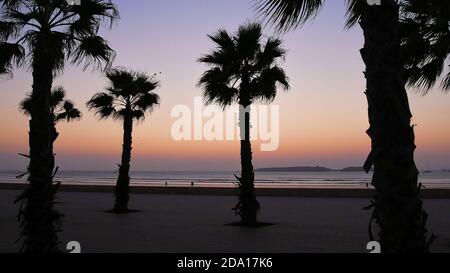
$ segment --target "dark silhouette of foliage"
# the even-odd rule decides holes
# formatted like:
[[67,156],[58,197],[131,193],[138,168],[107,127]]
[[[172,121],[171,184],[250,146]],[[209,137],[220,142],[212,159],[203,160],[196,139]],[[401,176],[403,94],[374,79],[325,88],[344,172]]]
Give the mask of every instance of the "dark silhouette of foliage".
[[129,177],[132,143],[133,120],[141,121],[145,119],[146,114],[152,111],[155,106],[159,105],[160,99],[158,95],[153,92],[159,85],[159,82],[145,74],[122,69],[112,69],[106,73],[106,77],[110,81],[110,85],[106,88],[105,92],[95,94],[87,104],[90,109],[95,111],[98,116],[102,119],[111,117],[115,119],[120,119],[123,123],[123,145],[122,158],[119,171],[119,174],[115,190],[115,203],[113,212],[118,213],[125,213],[129,212],[128,206],[130,177]]
[[[381,5],[368,5],[368,1],[348,0],[347,28],[359,23],[364,32],[365,44],[360,53],[366,65],[367,93],[370,127],[367,132],[372,140],[372,150],[364,166],[367,172],[374,166],[373,183],[377,191],[373,206],[373,217],[380,227],[380,240],[383,252],[427,252],[434,237],[429,240],[425,238],[427,214],[422,208],[422,203],[419,197],[418,171],[414,161],[414,132],[411,122],[411,115],[405,85],[417,87],[425,93],[432,87],[443,72],[444,63],[449,53],[449,33],[448,24],[450,17],[450,2],[446,0],[432,0],[428,1],[418,0],[381,0]],[[256,8],[260,14],[266,18],[268,22],[274,23],[281,32],[297,27],[319,13],[323,0],[258,0]],[[450,73],[442,80],[442,86],[446,91],[449,87]]]
[[252,163],[252,155],[250,137],[250,111],[242,111],[256,101],[260,101],[270,103],[275,99],[279,85],[286,90],[289,88],[288,79],[283,69],[276,62],[284,59],[286,52],[281,46],[282,41],[271,37],[262,45],[262,27],[258,24],[250,23],[241,26],[235,35],[230,35],[227,31],[222,29],[209,37],[216,45],[215,51],[202,57],[198,60],[210,66],[209,70],[204,73],[198,83],[203,89],[203,93],[206,104],[215,103],[225,108],[233,103],[238,103],[241,107],[240,124],[241,132],[241,177],[235,177],[238,179],[239,201],[234,210],[241,218],[242,224],[246,226],[257,226],[257,213],[260,207],[254,193],[254,171]]
[[401,7],[402,37],[402,49],[403,59],[406,63],[405,66],[405,78],[407,78],[407,85],[417,90],[423,94],[427,94],[430,89],[436,86],[438,79],[442,78],[440,85],[441,89],[447,92],[450,90],[450,75],[449,66],[447,63],[447,74],[444,75],[446,65],[445,62],[450,53],[450,30],[449,26],[450,16],[450,1],[440,0],[422,1],[418,0],[412,1],[403,1]]
[[53,182],[55,163],[53,151],[53,143],[57,136],[52,115],[50,102],[53,79],[55,75],[62,72],[68,60],[71,64],[82,65],[84,69],[90,64],[99,69],[103,64],[107,68],[114,57],[114,52],[103,38],[99,36],[98,32],[103,21],[107,20],[112,24],[119,18],[115,5],[109,0],[82,0],[80,5],[71,5],[65,0],[0,0],[0,73],[12,74],[13,67],[27,66],[31,68],[33,80],[33,87],[31,97],[32,103],[29,139],[30,155],[30,163],[28,167],[29,177],[29,186],[16,201],[22,203],[19,212],[19,218],[21,229],[22,246],[21,251],[26,252],[59,252],[57,231],[60,231],[60,215],[54,208],[54,198],[57,187]]
[[[57,87],[52,89],[50,100],[50,110],[52,118],[55,124],[61,121],[71,122],[72,121],[81,119],[81,113],[79,109],[75,108],[74,103],[69,100],[65,100],[66,92],[63,87]],[[33,103],[31,95],[28,95],[24,100],[20,102],[20,110],[29,117],[32,111]]]

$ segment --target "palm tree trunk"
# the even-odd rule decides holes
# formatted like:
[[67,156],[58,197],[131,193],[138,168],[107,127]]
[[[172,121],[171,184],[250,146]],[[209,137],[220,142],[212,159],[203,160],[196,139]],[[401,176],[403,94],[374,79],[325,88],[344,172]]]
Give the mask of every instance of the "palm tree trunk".
[[399,17],[399,8],[395,0],[383,0],[379,6],[366,6],[362,13],[360,24],[363,30],[365,38],[365,44],[361,52],[366,68],[368,110],[370,126],[367,132],[372,141],[372,150],[365,164],[365,168],[367,172],[374,166],[372,183],[376,190],[376,194],[373,206],[373,217],[380,227],[379,237],[383,252],[424,252],[428,251],[425,235],[426,231],[425,224],[427,216],[422,207],[422,203],[419,197],[418,172],[414,160],[414,152],[416,147],[414,143],[415,136],[411,120],[412,116],[405,87],[405,81],[402,76],[403,68],[403,63],[400,52]]
[[54,200],[57,186],[53,185],[53,179],[52,175],[55,163],[53,152],[53,143],[56,139],[57,135],[51,115],[50,110],[50,100],[53,77],[52,70],[53,66],[50,55],[47,49],[38,42],[35,52],[32,66],[33,70],[32,103],[29,138],[30,158],[30,163],[28,168],[29,174],[29,186],[17,200],[22,202],[19,212],[19,218],[21,222],[21,235],[24,240],[22,251],[27,252],[58,252],[58,240],[57,233],[60,229],[60,214],[54,210]]
[[[239,204],[235,209],[241,218],[242,225],[247,226],[257,226],[257,214],[259,209],[259,205],[254,192],[254,171],[252,163],[252,154],[250,136],[250,112],[243,110],[246,106],[241,105],[240,121],[241,131],[241,149],[240,153],[241,159],[241,178],[237,177],[239,181]],[[245,103],[242,103],[249,106],[249,102]]]
[[132,140],[133,120],[131,116],[124,117],[123,128],[124,132],[123,139],[123,148],[120,168],[119,172],[119,176],[117,182],[115,190],[115,198],[116,196],[114,211],[120,213],[128,212],[129,190],[129,185],[130,179],[129,175],[130,167],[132,144]]

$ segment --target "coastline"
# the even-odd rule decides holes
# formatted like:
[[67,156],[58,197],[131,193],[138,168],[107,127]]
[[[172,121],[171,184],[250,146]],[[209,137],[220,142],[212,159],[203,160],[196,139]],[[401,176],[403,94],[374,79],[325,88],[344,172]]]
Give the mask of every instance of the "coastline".
[[[374,189],[368,188],[325,188],[303,187],[285,187],[281,188],[273,187],[270,188],[264,187],[257,188],[255,190],[256,195],[261,196],[286,197],[311,197],[324,198],[328,197],[343,198],[370,198],[374,196]],[[232,187],[210,186],[131,186],[131,193],[138,194],[173,195],[209,195],[228,196],[236,194],[236,189]],[[112,193],[115,187],[111,185],[61,185],[60,192],[73,192],[102,193]],[[450,199],[450,189],[428,189],[426,188],[421,190],[421,198],[432,199]],[[0,183],[0,190],[24,190],[27,184],[23,183],[19,184],[15,183]]]

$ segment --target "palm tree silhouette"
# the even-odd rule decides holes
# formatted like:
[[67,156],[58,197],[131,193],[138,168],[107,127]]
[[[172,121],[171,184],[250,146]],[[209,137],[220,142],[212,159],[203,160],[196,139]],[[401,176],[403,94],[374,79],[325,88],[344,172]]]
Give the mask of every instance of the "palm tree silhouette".
[[59,252],[57,231],[61,230],[60,215],[54,208],[53,202],[57,187],[53,183],[53,176],[55,161],[53,153],[53,142],[56,137],[54,129],[50,103],[52,84],[55,75],[62,72],[67,61],[77,65],[83,64],[84,68],[91,64],[99,68],[105,63],[107,67],[114,57],[114,53],[107,43],[98,33],[102,21],[109,20],[111,24],[119,17],[115,5],[109,0],[83,0],[77,5],[69,5],[66,0],[41,1],[31,0],[0,0],[0,73],[11,73],[14,66],[20,67],[26,65],[31,68],[33,80],[31,99],[33,106],[31,112],[29,145],[30,149],[29,178],[29,186],[16,201],[21,203],[19,214],[19,220],[21,224],[22,252]]
[[[54,136],[53,140],[52,145],[59,135],[56,129],[56,124],[61,121],[71,122],[72,121],[81,119],[81,113],[79,109],[75,108],[74,104],[69,100],[65,100],[65,95],[66,93],[63,87],[57,87],[52,89],[50,100],[50,107],[51,119],[53,120],[52,135]],[[31,93],[25,99],[20,102],[20,109],[25,115],[30,116],[32,111],[33,103]]]
[[[81,119],[81,113],[79,109],[75,108],[74,103],[69,100],[65,100],[66,92],[63,87],[57,87],[52,89],[50,99],[50,112],[55,125],[61,121],[71,122],[72,121]],[[31,94],[24,99],[24,100],[20,102],[20,108],[25,115],[30,116],[32,111],[33,104]],[[55,136],[59,133],[55,132]]]
[[[372,140],[372,150],[364,166],[367,172],[374,166],[372,183],[376,189],[372,218],[380,225],[380,241],[383,252],[428,252],[433,237],[428,241],[425,235],[427,231],[425,227],[427,215],[422,208],[422,203],[419,197],[418,171],[414,161],[414,132],[411,122],[412,115],[409,106],[405,85],[416,86],[429,90],[443,71],[443,64],[449,52],[448,44],[449,34],[448,26],[450,1],[440,0],[423,1],[419,0],[381,0],[381,5],[369,5],[369,1],[348,0],[347,27],[351,27],[359,22],[365,36],[365,44],[361,54],[366,66],[365,76],[367,80],[367,88],[366,92],[369,108],[369,117],[370,127],[367,132]],[[322,0],[259,0],[255,8],[282,32],[299,26],[316,15],[322,5]],[[443,88],[449,89],[450,73],[441,84]]]
[[277,64],[277,60],[285,58],[285,51],[281,46],[281,40],[273,38],[268,38],[265,44],[261,44],[262,31],[260,24],[251,23],[240,26],[235,35],[231,36],[226,30],[220,30],[209,37],[217,46],[213,53],[200,57],[199,61],[212,67],[202,75],[198,83],[203,89],[203,94],[207,104],[216,103],[225,108],[236,101],[240,106],[241,148],[241,177],[236,177],[239,182],[239,202],[233,210],[241,217],[241,224],[247,226],[257,226],[257,213],[260,207],[254,192],[254,171],[252,163],[252,155],[250,137],[250,115],[248,108],[253,102],[258,100],[269,103],[273,101],[277,93],[277,86],[281,85],[286,91],[289,87],[288,79],[283,70]]
[[130,179],[129,175],[132,145],[133,120],[141,121],[145,119],[147,113],[152,111],[154,107],[158,105],[160,100],[158,95],[152,92],[159,86],[159,82],[145,74],[121,69],[112,69],[106,73],[106,77],[110,82],[110,86],[106,87],[106,92],[97,93],[87,104],[90,109],[95,111],[98,116],[102,119],[110,117],[122,120],[123,124],[123,148],[119,174],[115,190],[115,203],[113,212],[118,213],[125,213],[129,212],[128,206],[129,196],[129,185]]

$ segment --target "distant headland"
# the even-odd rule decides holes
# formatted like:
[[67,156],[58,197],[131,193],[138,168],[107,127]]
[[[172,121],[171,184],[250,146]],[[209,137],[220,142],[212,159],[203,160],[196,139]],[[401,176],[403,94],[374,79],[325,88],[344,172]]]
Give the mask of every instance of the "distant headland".
[[348,167],[341,169],[333,169],[325,167],[319,166],[311,167],[313,166],[299,166],[295,167],[279,167],[259,168],[255,170],[258,172],[328,172],[332,171],[353,172],[362,172],[364,171],[363,167]]

